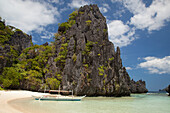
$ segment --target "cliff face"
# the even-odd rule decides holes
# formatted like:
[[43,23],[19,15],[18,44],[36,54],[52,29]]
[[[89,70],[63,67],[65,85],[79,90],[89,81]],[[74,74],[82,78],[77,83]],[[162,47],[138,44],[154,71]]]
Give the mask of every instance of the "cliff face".
[[14,46],[19,53],[21,53],[22,49],[23,51],[24,49],[32,46],[32,37],[31,36],[26,34],[21,31],[18,31],[14,32],[14,33],[11,37],[9,41],[9,45],[10,45]]
[[16,62],[17,58],[21,53],[22,50],[26,48],[31,46],[32,41],[32,37],[22,32],[22,31],[15,28],[11,26],[7,26],[6,27],[5,22],[4,22],[0,20],[0,74],[2,73],[3,67],[8,67],[12,66],[13,63]]
[[130,83],[130,91],[133,93],[147,93],[148,91],[146,88],[146,86],[145,81],[140,80],[136,82],[134,80],[133,82],[133,78]]
[[[130,78],[126,70],[122,65],[122,61],[120,57],[120,50],[118,46],[116,52],[113,45],[108,39],[108,33],[107,28],[106,21],[105,17],[101,14],[97,5],[93,5],[87,6],[82,7],[74,14],[74,18],[71,14],[68,23],[70,23],[70,21],[74,21],[74,23],[71,27],[67,28],[67,26],[61,25],[58,30],[58,34],[56,38],[56,43],[55,41],[56,48],[57,58],[61,58],[60,60],[56,60],[57,71],[62,74],[62,89],[67,90],[74,90],[75,95],[99,96],[103,95],[108,96],[119,96],[130,95],[130,92],[134,92],[138,91],[142,93],[143,89],[139,90],[141,87],[145,87],[145,83],[140,85],[136,85],[136,83],[130,80]],[[62,56],[63,51],[65,51],[65,56]],[[67,45],[64,49],[63,45]],[[62,58],[63,62],[60,62]]]

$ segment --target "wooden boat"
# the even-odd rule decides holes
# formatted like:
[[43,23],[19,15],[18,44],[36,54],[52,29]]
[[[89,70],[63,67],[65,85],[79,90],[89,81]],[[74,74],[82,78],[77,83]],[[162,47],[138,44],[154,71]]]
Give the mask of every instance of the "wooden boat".
[[52,94],[48,95],[36,96],[31,96],[36,100],[40,100],[55,101],[80,101],[87,95],[83,96],[79,96],[81,97],[75,96],[73,96],[73,91],[72,91],[72,95],[70,96],[66,96],[59,94],[63,92],[66,93],[68,93],[68,95],[71,91],[59,90],[61,89],[58,90],[49,90],[49,93],[53,93],[55,92],[59,93],[54,95]]
[[43,96],[38,96],[40,97],[33,96],[35,100],[40,100],[53,101],[80,101],[86,96],[77,97],[73,96],[69,96],[55,95],[45,95]]

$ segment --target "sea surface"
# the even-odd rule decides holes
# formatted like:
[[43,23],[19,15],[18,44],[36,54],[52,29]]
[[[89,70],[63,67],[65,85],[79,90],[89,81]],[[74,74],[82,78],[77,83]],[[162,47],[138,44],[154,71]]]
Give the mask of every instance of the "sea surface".
[[169,95],[168,97],[166,93],[151,93],[147,94],[133,94],[132,93],[130,97],[86,97],[81,101],[43,101],[35,100],[31,98],[16,100],[10,102],[9,104],[25,113],[170,113],[170,97]]

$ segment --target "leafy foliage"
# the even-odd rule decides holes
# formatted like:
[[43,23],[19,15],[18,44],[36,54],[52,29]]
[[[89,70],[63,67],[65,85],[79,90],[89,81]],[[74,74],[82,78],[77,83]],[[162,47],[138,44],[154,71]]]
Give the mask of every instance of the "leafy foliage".
[[0,90],[4,90],[3,87],[2,89],[0,85]]
[[58,33],[56,33],[54,35],[54,39],[56,40],[60,38],[58,37],[62,36]]
[[80,11],[78,13],[82,15],[85,13]]
[[14,33],[13,29],[11,27],[7,26],[4,25],[6,24],[0,21],[0,45],[4,45],[5,44],[9,41],[11,37]]
[[26,79],[28,82],[30,86],[30,89],[33,90],[38,90],[38,89],[42,83],[42,77],[43,77],[42,73],[38,72],[40,71],[33,70],[29,70],[27,73],[27,75]]
[[90,25],[92,21],[91,20],[87,20],[86,23],[87,26],[91,26]]
[[55,90],[53,89],[58,89],[60,84],[60,81],[53,77],[51,78],[47,78],[47,84],[49,85],[50,89]]
[[89,76],[89,74],[86,74],[87,80],[89,82],[93,81],[92,80]]
[[78,15],[78,11],[76,10],[72,12],[69,16],[69,20],[75,20],[75,17]]
[[103,64],[102,66],[98,67],[100,77],[101,76],[105,75],[104,74],[104,68],[103,70],[104,66]]
[[65,34],[67,30],[73,26],[76,22],[75,19],[78,14],[78,11],[76,10],[72,12],[69,16],[69,20],[66,22],[59,24],[58,25],[60,29],[60,27],[66,29],[62,32]]
[[21,80],[22,80],[24,73],[23,75],[24,71],[24,69],[23,71],[21,67],[20,69],[20,65],[13,65],[13,67],[5,67],[0,80],[0,84],[1,82],[4,88],[17,88],[19,85]]
[[107,29],[103,29],[103,32],[106,33],[107,31]]
[[84,64],[84,65],[87,69],[89,66],[88,64]]
[[108,59],[110,60],[108,61],[113,61],[114,59],[114,57],[112,57]]
[[95,42],[89,41],[87,41],[85,48],[85,50],[81,53],[84,55],[89,55],[94,43]]
[[[5,26],[5,21],[0,21],[0,45],[3,49],[3,50],[0,57],[0,61],[4,61],[4,66],[12,66],[13,63],[17,63],[18,61],[18,59],[17,59],[20,53],[18,51],[18,46],[15,45],[15,46],[10,45],[11,42],[10,41],[15,32],[19,31],[23,32],[22,31],[12,26],[6,25]],[[3,70],[4,69],[0,69],[0,74]]]
[[[21,84],[21,82],[26,81],[30,88],[30,90],[40,90],[37,88],[40,88],[44,81],[42,80],[45,78],[45,74],[50,72],[49,71],[48,67],[50,66],[47,63],[48,59],[53,56],[54,56],[55,48],[56,47],[52,46],[34,45],[34,46],[27,48],[26,48],[18,58],[19,59],[17,64],[13,64],[13,66],[11,67],[5,67],[0,80],[0,84],[3,84],[3,87],[6,88],[16,88],[20,86]],[[12,55],[15,57],[18,55],[15,50],[14,51],[12,47],[10,52],[7,54]],[[60,78],[61,80],[61,77]]]
[[118,82],[114,82],[115,90],[117,93],[120,89],[120,86]]
[[75,63],[77,59],[77,58],[76,54],[73,54],[72,59]]
[[56,57],[54,61],[57,62],[59,62],[61,64],[65,64],[65,60],[67,55],[68,50],[67,49],[68,43],[63,43],[65,44],[61,44],[59,55]]

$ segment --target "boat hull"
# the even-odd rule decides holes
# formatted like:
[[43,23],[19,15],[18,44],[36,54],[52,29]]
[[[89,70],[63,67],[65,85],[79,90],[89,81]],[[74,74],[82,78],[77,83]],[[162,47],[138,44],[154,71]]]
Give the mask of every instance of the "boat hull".
[[33,96],[35,100],[49,101],[80,101],[86,96],[78,97],[64,97],[66,96],[62,97],[64,96],[54,97],[49,97],[51,96],[47,97],[49,96],[35,97]]
[[35,100],[48,101],[81,101],[81,99],[58,99],[46,98],[35,98]]

